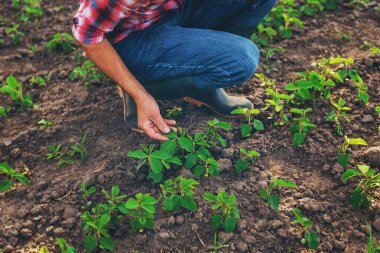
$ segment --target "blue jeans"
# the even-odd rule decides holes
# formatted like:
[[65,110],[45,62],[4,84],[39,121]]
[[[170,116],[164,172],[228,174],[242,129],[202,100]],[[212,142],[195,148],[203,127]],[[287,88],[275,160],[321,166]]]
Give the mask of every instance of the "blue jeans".
[[259,51],[256,45],[249,39],[249,35],[253,33],[255,28],[262,20],[275,4],[277,0],[185,0],[185,4],[180,10],[172,11],[146,29],[134,32],[124,39],[113,45],[116,50],[128,68],[143,85],[173,78],[191,76],[198,88],[213,89],[240,85],[251,78],[255,71],[259,61]]

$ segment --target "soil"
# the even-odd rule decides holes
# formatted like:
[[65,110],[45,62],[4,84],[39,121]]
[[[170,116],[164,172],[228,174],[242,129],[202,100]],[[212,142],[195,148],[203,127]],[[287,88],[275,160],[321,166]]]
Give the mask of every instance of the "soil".
[[[153,143],[148,138],[128,131],[123,121],[122,104],[114,84],[110,82],[86,86],[80,81],[71,82],[68,77],[72,69],[78,65],[74,55],[81,54],[81,49],[67,56],[63,52],[51,53],[45,50],[45,43],[57,32],[70,32],[70,19],[74,14],[78,5],[77,0],[59,1],[44,3],[45,16],[32,22],[23,24],[21,29],[27,33],[19,46],[11,45],[5,36],[5,26],[1,23],[0,34],[6,41],[0,48],[0,78],[2,84],[8,75],[13,75],[23,82],[34,76],[52,74],[46,87],[31,88],[24,85],[39,108],[22,112],[14,104],[7,120],[0,119],[0,161],[6,161],[20,172],[28,172],[31,183],[28,187],[17,185],[16,189],[0,194],[0,248],[5,252],[39,252],[40,247],[46,244],[51,252],[59,252],[54,237],[63,237],[82,253],[84,236],[80,216],[83,212],[80,185],[84,181],[88,186],[95,185],[99,192],[91,199],[95,202],[103,201],[100,188],[110,189],[112,185],[118,185],[128,197],[142,191],[158,197],[160,187],[145,180],[144,170],[135,171],[136,161],[126,156],[127,152],[138,148],[139,143]],[[229,141],[229,148],[216,150],[215,156],[223,165],[221,175],[201,179],[195,196],[200,209],[194,213],[182,211],[170,213],[157,208],[155,229],[140,234],[132,232],[126,220],[114,233],[113,237],[117,244],[116,252],[204,252],[212,250],[213,236],[210,220],[212,213],[208,205],[200,196],[206,191],[217,193],[220,188],[237,196],[241,216],[236,233],[229,234],[219,232],[219,241],[227,240],[222,252],[309,252],[301,242],[302,231],[293,222],[292,208],[299,207],[303,214],[313,221],[322,241],[317,252],[366,252],[368,237],[365,224],[366,220],[380,230],[380,209],[377,201],[370,210],[354,212],[348,200],[355,183],[344,184],[340,180],[341,173],[345,170],[336,163],[337,148],[344,138],[336,136],[333,126],[324,120],[332,109],[327,100],[308,105],[313,108],[312,120],[319,126],[311,132],[303,146],[296,148],[291,145],[292,138],[288,127],[275,127],[265,114],[259,115],[266,127],[265,132],[257,132],[247,139],[240,138],[239,120],[229,120],[234,126],[234,130],[226,136]],[[346,129],[347,136],[364,138],[370,147],[380,146],[380,137],[377,131],[380,120],[373,107],[380,104],[380,59],[362,48],[364,40],[380,47],[380,12],[375,10],[374,6],[361,10],[355,10],[342,3],[336,10],[324,12],[305,20],[305,27],[295,31],[294,39],[274,41],[273,47],[283,47],[287,51],[275,55],[268,63],[264,60],[257,72],[265,72],[271,78],[276,80],[276,87],[283,89],[284,85],[290,83],[296,72],[310,69],[313,61],[320,58],[339,55],[356,59],[355,66],[369,87],[370,102],[366,107],[355,101],[355,87],[339,86],[333,92],[334,97],[343,96],[352,110],[348,115],[352,121]],[[55,162],[44,159],[49,144],[62,144],[66,148],[80,140],[84,131],[88,133],[87,151],[84,162],[55,170]],[[177,119],[178,125],[193,133],[206,125],[215,115],[206,109],[195,107],[180,100],[160,103],[162,110],[176,104],[184,108],[184,114]],[[280,211],[276,213],[259,198],[257,190],[267,186],[272,176],[293,180],[298,185],[298,189],[282,189]],[[262,107],[265,96],[264,89],[255,77],[242,86],[230,89],[232,93],[243,94],[252,99],[257,107]],[[235,167],[240,147],[258,150],[262,155],[253,166],[241,176],[236,176]],[[353,147],[351,165],[370,162],[364,155],[366,148]],[[3,2],[0,14],[9,17],[6,25],[17,21],[18,12]],[[36,129],[36,122],[43,118],[53,121],[54,125],[45,129]],[[169,178],[188,171],[181,169],[166,173],[165,178]],[[352,43],[339,38],[338,33],[352,35]],[[12,104],[7,96],[0,95],[0,105]],[[39,49],[35,54],[30,49],[30,45],[38,45]],[[380,231],[374,229],[375,238],[380,242]]]

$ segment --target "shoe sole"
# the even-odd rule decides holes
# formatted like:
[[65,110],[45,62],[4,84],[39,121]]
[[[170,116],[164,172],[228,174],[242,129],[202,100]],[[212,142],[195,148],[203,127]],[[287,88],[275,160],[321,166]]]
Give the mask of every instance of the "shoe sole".
[[206,103],[199,100],[193,99],[195,98],[188,97],[184,97],[184,101],[185,101],[192,104],[197,105],[195,106],[200,107],[204,106],[208,108],[214,112],[216,114],[222,117],[235,119],[237,118],[241,118],[244,116],[240,115],[226,115],[219,112],[214,109],[213,107]]

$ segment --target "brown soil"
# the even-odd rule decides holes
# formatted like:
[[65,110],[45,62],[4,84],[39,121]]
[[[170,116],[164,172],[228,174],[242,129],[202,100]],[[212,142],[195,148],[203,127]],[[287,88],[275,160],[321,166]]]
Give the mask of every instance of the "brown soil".
[[[145,178],[144,171],[135,172],[136,161],[127,157],[127,152],[138,148],[139,143],[152,143],[147,138],[136,133],[129,133],[123,121],[121,101],[113,83],[107,83],[85,87],[81,81],[70,82],[68,76],[77,63],[73,58],[80,50],[70,55],[59,53],[50,53],[45,50],[45,44],[56,32],[70,32],[70,20],[77,7],[77,0],[48,2],[44,5],[45,15],[36,21],[21,25],[27,36],[18,47],[11,45],[5,36],[5,27],[0,27],[0,39],[3,35],[7,43],[0,47],[0,80],[11,74],[23,82],[34,75],[45,75],[51,72],[52,78],[46,87],[32,89],[26,85],[39,109],[21,112],[13,108],[7,120],[0,120],[0,161],[6,161],[19,171],[29,171],[30,185],[0,194],[0,249],[15,247],[15,252],[37,252],[42,245],[48,245],[51,252],[59,252],[53,238],[58,236],[64,238],[82,253],[84,236],[80,218],[82,207],[80,184],[96,185],[98,189],[110,189],[112,185],[118,185],[126,195],[131,196],[138,192],[149,192],[155,196],[159,194],[159,186],[149,183]],[[201,179],[195,196],[200,208],[196,213],[184,212],[170,213],[157,209],[155,228],[142,234],[132,232],[126,220],[113,235],[117,244],[116,252],[161,252],[204,252],[212,249],[213,235],[210,222],[211,214],[208,204],[200,197],[204,191],[217,192],[220,188],[237,195],[241,217],[237,231],[232,234],[219,233],[219,240],[227,239],[227,246],[221,252],[290,252],[309,252],[300,242],[301,230],[292,223],[293,219],[292,208],[299,207],[304,215],[313,220],[320,235],[321,243],[318,252],[365,252],[368,239],[364,220],[371,223],[380,216],[380,209],[357,212],[352,211],[348,198],[355,184],[343,184],[339,179],[342,171],[336,164],[336,148],[344,138],[337,137],[331,125],[324,120],[332,108],[327,101],[313,105],[312,121],[317,123],[318,127],[310,133],[304,145],[298,148],[291,146],[291,136],[288,127],[275,127],[261,115],[267,129],[244,140],[240,138],[238,121],[231,121],[235,130],[226,136],[231,141],[227,149],[217,151],[215,155],[225,165],[220,175]],[[267,64],[262,64],[258,72],[266,71],[269,77],[276,80],[277,87],[282,87],[291,81],[296,72],[306,70],[314,60],[331,56],[355,57],[355,66],[368,84],[371,101],[367,108],[355,101],[355,89],[351,87],[339,87],[333,91],[335,97],[343,96],[353,110],[349,115],[352,122],[346,129],[347,136],[365,138],[370,146],[380,146],[380,137],[376,130],[380,120],[373,107],[380,104],[380,59],[370,55],[368,51],[360,48],[365,40],[380,47],[380,13],[371,8],[360,11],[341,6],[334,11],[322,13],[305,21],[305,29],[297,30],[293,39],[275,42],[273,46],[286,48],[286,52],[277,55]],[[48,145],[61,143],[67,147],[80,139],[84,131],[88,132],[87,152],[84,163],[56,169],[54,162],[45,160]],[[273,175],[292,180],[299,186],[296,190],[281,190],[282,203],[278,213],[267,207],[257,194],[257,190],[266,186]],[[201,128],[215,116],[205,109],[200,109],[176,100],[184,109],[184,115],[177,119],[178,125],[192,132]],[[262,155],[250,169],[241,176],[235,175],[235,165],[240,147],[258,150]],[[231,89],[231,92],[248,95],[258,107],[263,106],[264,90],[254,78],[241,87]],[[9,2],[3,4],[0,14],[8,16],[10,21],[16,22],[19,13],[11,8]],[[361,155],[365,148],[353,148],[353,165],[362,162],[367,162]],[[43,118],[53,121],[54,125],[44,130],[36,129],[35,123]],[[337,37],[337,33],[352,35],[352,42],[346,42]],[[31,236],[18,235],[24,227],[33,231]],[[0,95],[0,105],[11,104],[7,96]],[[39,45],[39,51],[34,54],[28,49],[31,44]],[[173,106],[173,102],[161,103],[162,109]],[[92,198],[95,202],[102,199],[101,193]],[[180,171],[173,171],[165,177],[176,176]],[[380,231],[374,230],[375,238],[380,239]],[[163,232],[169,232],[169,239],[165,238]],[[9,235],[10,230],[16,231],[15,235]]]

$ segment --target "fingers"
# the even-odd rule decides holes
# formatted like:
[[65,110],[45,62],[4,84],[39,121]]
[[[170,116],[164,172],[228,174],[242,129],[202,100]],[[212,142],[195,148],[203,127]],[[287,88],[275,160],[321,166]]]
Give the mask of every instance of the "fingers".
[[154,124],[157,126],[160,131],[164,133],[168,133],[170,132],[170,128],[169,127],[165,121],[161,116],[162,115],[159,115],[154,118],[153,119]]
[[143,131],[147,134],[146,135],[155,140],[161,141],[165,141],[169,139],[168,138],[159,133],[159,132],[152,127],[148,127],[150,128],[147,128]]
[[168,119],[164,119],[165,123],[168,125],[175,125],[176,123],[176,121],[174,120]]

